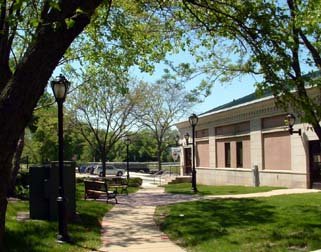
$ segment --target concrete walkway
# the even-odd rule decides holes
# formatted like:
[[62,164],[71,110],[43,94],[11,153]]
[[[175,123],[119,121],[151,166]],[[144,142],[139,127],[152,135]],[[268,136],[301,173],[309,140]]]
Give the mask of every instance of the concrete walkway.
[[158,229],[154,222],[153,216],[156,206],[188,201],[193,201],[203,199],[228,198],[238,198],[265,197],[277,195],[303,193],[320,192],[319,190],[303,189],[285,189],[259,193],[236,195],[202,196],[175,194],[170,194],[164,193],[164,188],[154,187],[139,190],[137,193],[126,196],[118,196],[120,204],[115,205],[112,210],[107,213],[103,219],[102,226],[102,235],[103,247],[98,251],[119,252],[137,252],[141,251],[166,252],[179,252],[186,251],[169,240],[167,236]]
[[314,189],[277,189],[279,190],[267,191],[269,192],[251,193],[247,194],[229,195],[212,195],[204,196],[203,199],[213,199],[226,198],[224,199],[233,198],[247,198],[266,197],[282,195],[296,194],[309,193],[313,193],[320,192],[320,190]]
[[155,209],[157,205],[172,203],[182,200],[183,201],[195,200],[193,196],[183,195],[183,197],[169,197],[170,195],[164,194],[164,188],[149,188],[139,190],[137,193],[126,196],[118,197],[120,204],[115,205],[111,211],[109,211],[103,219],[102,226],[102,235],[103,247],[98,251],[119,252],[136,252],[140,251],[167,252],[179,252],[186,251],[181,248],[169,240],[167,236],[164,233],[160,232],[153,219]]

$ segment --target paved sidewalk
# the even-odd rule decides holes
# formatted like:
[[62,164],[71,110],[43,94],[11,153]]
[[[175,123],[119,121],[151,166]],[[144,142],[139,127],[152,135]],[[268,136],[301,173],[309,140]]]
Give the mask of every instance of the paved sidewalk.
[[193,196],[183,197],[174,197],[177,199],[171,199],[171,197],[164,197],[164,188],[150,188],[148,189],[140,189],[137,193],[126,196],[119,197],[120,204],[115,205],[113,209],[107,213],[103,219],[102,226],[103,228],[102,233],[103,247],[98,251],[119,252],[136,252],[140,251],[167,252],[179,252],[186,251],[181,248],[169,240],[167,236],[159,230],[154,221],[153,217],[156,205],[172,203],[178,200],[187,201],[193,200]]
[[179,252],[186,251],[169,240],[167,236],[158,229],[154,222],[153,217],[156,206],[180,202],[191,201],[203,199],[228,198],[238,198],[265,197],[286,194],[303,193],[320,192],[320,190],[304,189],[284,189],[267,192],[249,194],[235,195],[201,196],[164,193],[164,188],[157,187],[140,189],[137,193],[118,197],[120,204],[115,205],[112,210],[107,213],[103,219],[102,226],[102,235],[103,247],[98,251],[119,252],[137,252],[141,251],[166,252]]
[[320,190],[316,189],[277,189],[279,190],[275,190],[266,192],[252,193],[247,194],[227,195],[212,195],[204,196],[203,199],[209,199],[228,198],[250,198],[263,197],[267,197],[281,195],[297,194],[308,193],[313,193],[320,192]]

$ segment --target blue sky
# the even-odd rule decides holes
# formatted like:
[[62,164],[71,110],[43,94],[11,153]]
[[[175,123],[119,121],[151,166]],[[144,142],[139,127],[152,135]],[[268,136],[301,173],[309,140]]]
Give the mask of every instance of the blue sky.
[[[203,103],[195,105],[191,113],[199,114],[231,101],[247,95],[255,91],[254,84],[256,80],[250,76],[243,76],[243,77],[234,79],[231,83],[226,83],[222,84],[217,81],[213,87],[211,95],[206,98]],[[153,74],[149,74],[140,72],[136,67],[132,68],[132,74],[139,79],[142,79],[148,82],[154,82],[162,76],[164,68],[167,66],[163,63],[159,63],[155,65],[155,70]],[[185,62],[194,62],[193,57],[188,53],[184,52],[167,56],[166,59],[173,61],[177,64]],[[200,83],[204,76],[200,76],[185,84],[187,89],[191,89]],[[54,77],[59,75],[61,72],[61,67],[57,67],[53,75]]]
[[[226,83],[222,84],[217,81],[212,89],[211,95],[207,97],[203,103],[195,105],[192,112],[197,114],[202,113],[213,108],[229,102],[233,100],[247,95],[255,91],[254,84],[256,80],[250,76],[243,76],[245,77],[235,79],[229,84]],[[155,71],[152,75],[145,73],[141,73],[138,69],[133,69],[133,75],[140,79],[144,79],[146,81],[151,82],[155,81],[160,78],[163,73],[163,69],[166,68],[165,63],[159,63],[155,65]],[[166,58],[178,64],[184,62],[193,62],[193,58],[187,53],[178,53],[180,54],[170,55]],[[201,76],[185,84],[187,89],[191,89],[195,87],[204,77]]]
[[195,113],[201,113],[231,101],[247,95],[254,92],[255,88],[254,87],[255,80],[249,77],[245,77],[240,79],[236,79],[230,84],[226,84],[215,83],[215,84],[212,90],[212,94],[208,97],[205,100],[202,104],[199,104],[194,107]]

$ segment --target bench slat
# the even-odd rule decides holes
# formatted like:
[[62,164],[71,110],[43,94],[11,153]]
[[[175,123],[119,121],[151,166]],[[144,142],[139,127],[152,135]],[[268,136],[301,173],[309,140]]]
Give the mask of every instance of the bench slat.
[[111,191],[108,190],[108,184],[104,181],[98,181],[84,180],[85,190],[85,199],[89,198],[93,198],[95,199],[100,197],[98,196],[105,194],[107,198],[107,202],[108,204],[108,199],[115,199],[117,205],[118,202],[116,197],[117,195],[115,192]]

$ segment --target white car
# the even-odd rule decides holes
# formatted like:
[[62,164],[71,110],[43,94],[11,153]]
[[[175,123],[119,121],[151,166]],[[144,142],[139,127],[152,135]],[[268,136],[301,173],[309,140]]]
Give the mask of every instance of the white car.
[[[120,168],[116,168],[115,166],[111,165],[106,165],[106,175],[111,175],[122,176],[125,172],[125,170]],[[101,177],[103,173],[103,170],[102,165],[96,165],[94,168],[94,172],[92,173]]]

